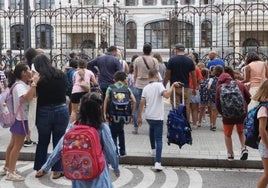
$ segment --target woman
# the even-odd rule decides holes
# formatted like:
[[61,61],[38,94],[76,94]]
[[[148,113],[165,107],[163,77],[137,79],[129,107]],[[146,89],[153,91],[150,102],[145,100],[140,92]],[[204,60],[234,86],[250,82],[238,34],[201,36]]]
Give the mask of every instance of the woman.
[[20,151],[23,145],[25,137],[29,134],[28,120],[27,120],[29,108],[29,102],[33,99],[36,89],[37,84],[39,80],[39,74],[37,73],[34,74],[33,79],[32,76],[31,71],[28,65],[24,63],[20,63],[16,65],[13,75],[14,79],[11,78],[10,80],[13,80],[14,85],[12,90],[13,98],[14,109],[19,109],[18,113],[16,117],[15,123],[11,126],[10,131],[12,134],[11,139],[6,151],[6,160],[5,165],[0,174],[3,175],[7,174],[5,180],[14,181],[24,181],[25,178],[17,173],[15,169],[16,163],[18,159]]
[[[110,163],[114,171],[116,177],[120,177],[119,166],[119,162],[118,157],[116,153],[116,148],[112,139],[109,127],[106,123],[102,123],[103,121],[102,108],[102,99],[97,93],[93,92],[92,93],[88,93],[83,96],[81,100],[81,106],[79,112],[78,118],[78,122],[79,122],[85,126],[91,126],[95,128],[99,131],[100,138],[106,162],[106,166],[101,174],[96,178],[90,181],[86,181],[72,180],[72,188],[95,188],[99,187],[104,188],[112,188],[113,186],[109,174],[109,170],[108,163]],[[40,169],[37,173],[35,177],[41,177],[47,172],[48,172],[52,165],[61,158],[61,154],[63,143],[63,138],[62,138],[50,156],[47,161]],[[76,124],[74,123],[70,124],[70,130]]]
[[163,79],[164,79],[166,70],[166,65],[165,65],[161,56],[160,53],[156,53],[152,56],[157,59],[159,64],[159,72],[162,78]]
[[[33,64],[34,68],[40,75],[40,80],[37,86],[37,93],[38,97],[37,104],[36,123],[38,134],[38,141],[35,158],[34,165],[34,170],[39,170],[45,162],[47,158],[48,151],[48,147],[52,133],[52,137],[53,147],[55,147],[62,136],[64,134],[69,121],[69,117],[68,108],[66,105],[66,92],[68,83],[66,75],[60,70],[53,67],[46,55],[41,54],[36,56],[33,60]],[[52,167],[52,171],[54,171],[52,178],[56,179],[62,176],[61,170],[62,172],[61,160]]]
[[80,101],[81,97],[85,94],[90,91],[90,82],[91,84],[91,81],[94,86],[98,86],[98,82],[96,81],[95,76],[93,72],[87,69],[86,70],[87,62],[84,60],[79,60],[78,63],[78,70],[74,73],[73,78],[73,85],[71,97],[71,103],[72,109],[71,113],[70,122],[72,122],[76,120],[76,116],[77,114]]
[[[266,63],[261,60],[261,59],[256,52],[250,52],[247,54],[246,63],[244,80],[242,80],[242,83],[250,83],[249,87],[249,91],[252,97],[253,97],[260,86],[263,80],[266,80],[264,79],[268,78],[268,68]],[[250,104],[248,106],[248,110],[249,110],[258,105],[258,102],[254,100],[251,100]]]

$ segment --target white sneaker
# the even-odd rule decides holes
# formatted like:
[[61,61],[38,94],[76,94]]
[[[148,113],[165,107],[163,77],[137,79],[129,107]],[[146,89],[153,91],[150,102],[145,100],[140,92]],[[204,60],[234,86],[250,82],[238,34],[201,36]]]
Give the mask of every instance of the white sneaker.
[[163,165],[162,167],[161,163],[157,162],[155,162],[155,166],[154,167],[156,171],[162,171],[163,169]]
[[25,179],[25,178],[18,174],[15,173],[17,172],[8,172],[5,178],[5,180],[12,181],[24,181]]
[[151,156],[156,156],[156,149],[152,149],[150,153],[151,153]]
[[7,173],[7,167],[3,167],[1,171],[0,169],[0,176],[5,176]]

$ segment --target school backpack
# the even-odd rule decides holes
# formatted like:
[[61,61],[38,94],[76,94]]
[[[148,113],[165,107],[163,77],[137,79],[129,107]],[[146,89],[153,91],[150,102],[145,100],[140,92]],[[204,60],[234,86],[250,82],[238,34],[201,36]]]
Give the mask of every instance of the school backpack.
[[262,105],[263,106],[268,107],[268,102],[264,102],[255,107],[250,110],[249,111],[244,121],[244,134],[246,138],[245,141],[245,145],[246,145],[254,149],[258,149],[258,145],[260,140],[259,133],[259,120],[257,119],[257,115],[258,111]]
[[15,82],[10,89],[8,88],[7,88],[3,91],[2,92],[0,96],[0,103],[1,107],[0,114],[0,125],[4,128],[8,128],[15,123],[16,117],[19,112],[23,112],[21,110],[21,106],[23,102],[22,99],[20,102],[17,111],[16,109],[16,113],[14,110],[13,95],[12,93],[14,88],[17,84],[17,82]]
[[75,69],[71,69],[67,71],[68,86],[67,91],[67,95],[70,96],[71,96],[71,94],[73,86],[73,76],[76,70]]
[[129,123],[131,119],[131,103],[130,94],[131,94],[128,87],[124,85],[123,87],[119,88],[118,89],[115,85],[111,85],[109,86],[111,89],[109,103],[108,111],[109,113],[109,117],[110,117],[112,122],[119,123],[122,119],[125,123]]
[[218,79],[219,78],[215,76],[211,79],[213,79],[209,92],[209,97],[211,101],[215,103],[216,90],[216,86]]
[[101,174],[105,167],[105,161],[100,139],[99,132],[93,127],[86,125],[75,125],[70,131],[65,134],[63,140],[62,157],[62,161],[63,171],[66,178],[73,180],[82,180],[86,181],[95,179],[97,177]]
[[246,113],[246,103],[243,96],[241,91],[239,87],[233,79],[229,84],[223,83],[222,85],[221,83],[220,94],[220,103],[223,117],[234,119],[235,118],[239,118],[245,115]]
[[203,81],[200,83],[200,88],[199,92],[200,94],[200,98],[201,102],[207,102],[209,101],[209,97],[208,84],[209,79],[207,79]]

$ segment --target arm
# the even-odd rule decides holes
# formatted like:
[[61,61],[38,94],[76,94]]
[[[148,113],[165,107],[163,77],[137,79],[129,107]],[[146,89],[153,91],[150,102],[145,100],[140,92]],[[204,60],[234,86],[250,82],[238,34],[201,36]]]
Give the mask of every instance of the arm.
[[131,92],[131,96],[130,97],[132,101],[132,110],[131,115],[133,116],[134,113],[136,108],[136,101],[135,97]]
[[33,82],[32,81],[31,86],[27,93],[22,97],[29,102],[35,97],[36,93],[36,87],[38,82],[40,78],[40,77],[39,73],[34,73],[33,80],[32,78]]
[[90,79],[94,86],[98,86],[98,83],[93,73],[92,74],[91,79]]
[[179,83],[178,82],[174,82],[169,89],[164,91],[162,94],[163,97],[168,98],[170,97],[174,88],[175,87],[179,87]]
[[250,81],[250,67],[247,65],[245,68],[245,73],[244,80],[240,81],[243,83],[251,82]]
[[266,130],[267,118],[268,117],[260,117],[259,120],[259,131],[261,138],[261,139],[264,144],[267,150],[268,148],[268,135]]
[[166,69],[165,76],[163,84],[166,88],[166,86],[170,78],[171,71],[169,70],[171,69]]
[[134,63],[134,66],[133,76],[134,80],[134,85],[135,87],[137,76],[137,65],[136,67]]
[[219,85],[216,90],[215,100],[216,106],[217,109],[220,114],[222,114],[222,111],[220,101],[220,91],[221,85]]
[[124,61],[125,67],[125,73],[128,74],[129,72],[129,67],[126,61]]
[[103,105],[103,112],[104,120],[107,121],[108,121],[107,116],[107,107],[109,99],[109,94],[106,94],[105,97]]
[[195,68],[194,70],[190,72],[193,82],[193,95],[196,95],[196,91],[195,90],[197,87],[197,80]]
[[146,102],[145,98],[141,98],[140,104],[138,110],[138,114],[137,123],[140,127],[142,123],[142,113],[143,109],[146,104]]

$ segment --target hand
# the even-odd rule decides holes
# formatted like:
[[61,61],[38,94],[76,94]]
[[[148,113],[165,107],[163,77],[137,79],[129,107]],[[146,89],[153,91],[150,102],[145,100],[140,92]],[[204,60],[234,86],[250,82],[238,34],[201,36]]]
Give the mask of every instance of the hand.
[[197,95],[196,89],[194,89],[193,88],[192,93],[194,96]]
[[180,87],[181,83],[179,82],[174,82],[172,85],[172,86],[177,88]]
[[108,122],[108,120],[105,112],[103,116],[104,116],[104,121],[107,122]]
[[141,126],[142,124],[142,119],[143,118],[139,117],[138,116],[137,121],[138,126]]
[[114,173],[117,178],[120,177],[120,172],[115,173],[117,172]]
[[39,73],[35,72],[34,72],[32,77],[32,81],[37,84],[40,78],[40,77]]

